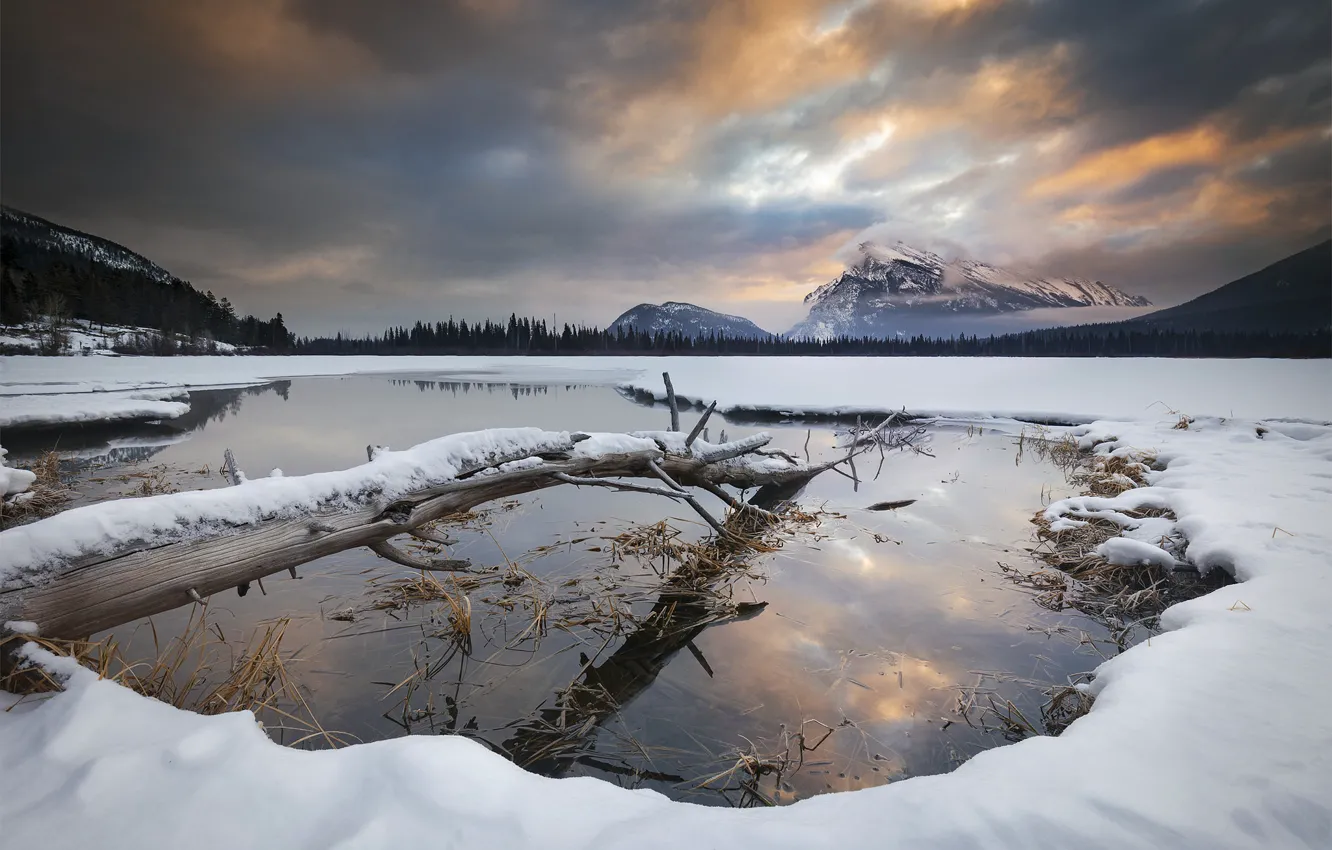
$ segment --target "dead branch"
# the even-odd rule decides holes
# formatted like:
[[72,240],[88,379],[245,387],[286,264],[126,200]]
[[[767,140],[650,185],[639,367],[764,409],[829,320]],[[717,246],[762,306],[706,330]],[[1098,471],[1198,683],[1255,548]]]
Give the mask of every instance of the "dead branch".
[[721,523],[706,510],[688,491],[672,478],[654,461],[648,461],[648,468],[657,477],[678,493],[682,499],[688,503],[718,534],[724,536],[728,533]]
[[552,476],[562,482],[578,486],[598,486],[625,492],[635,492],[656,495],[672,499],[682,499],[682,493],[658,487],[636,484],[608,479],[588,477],[576,477],[561,473],[556,473]]
[[776,519],[775,515],[768,511],[746,502],[741,501],[733,496],[720,486],[708,481],[701,481],[698,486],[720,499],[730,507],[737,512],[749,511],[770,521]]
[[411,536],[421,541],[433,543],[444,546],[456,545],[458,541],[447,536],[435,530],[422,527],[418,527],[408,532]]
[[471,562],[466,560],[452,559],[427,559],[418,557],[398,548],[386,540],[382,540],[368,544],[368,548],[376,554],[388,560],[413,569],[436,572],[450,572],[465,571],[471,568]]
[[685,442],[686,448],[689,448],[704,430],[706,424],[709,418],[716,408],[717,402],[714,400],[706,410],[702,416],[688,435]]
[[760,433],[742,439],[709,447],[693,448],[693,456],[706,464],[710,464],[752,453],[765,446],[771,441],[771,436],[765,433]]
[[667,400],[670,411],[670,430],[677,433],[680,429],[680,424],[678,404],[671,379],[668,372],[663,372],[663,378],[667,395]]

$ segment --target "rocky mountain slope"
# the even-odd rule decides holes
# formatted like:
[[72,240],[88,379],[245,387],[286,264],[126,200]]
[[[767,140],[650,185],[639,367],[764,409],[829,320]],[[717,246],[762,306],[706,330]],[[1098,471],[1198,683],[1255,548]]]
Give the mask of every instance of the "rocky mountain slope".
[[891,249],[867,243],[861,245],[862,259],[836,279],[820,287],[805,298],[810,313],[788,333],[794,337],[829,338],[841,335],[886,337],[902,333],[947,333],[950,321],[1032,309],[1093,306],[1126,307],[1150,306],[1146,298],[1130,295],[1104,283],[1082,279],[1032,277],[981,262],[969,260],[946,261],[938,255],[899,244]]
[[619,328],[634,329],[650,333],[678,332],[690,337],[706,337],[716,333],[730,338],[755,337],[766,337],[772,335],[747,319],[739,316],[720,313],[688,303],[669,301],[659,305],[642,303],[620,315],[608,328],[613,331]]

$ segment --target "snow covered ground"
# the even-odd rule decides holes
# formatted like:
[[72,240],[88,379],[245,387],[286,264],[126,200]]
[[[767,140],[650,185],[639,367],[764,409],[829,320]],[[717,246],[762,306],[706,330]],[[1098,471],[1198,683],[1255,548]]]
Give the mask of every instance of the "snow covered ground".
[[959,416],[990,415],[1084,423],[1099,418],[1135,419],[1172,408],[1192,416],[1291,418],[1321,422],[1332,421],[1332,360],[1225,360],[1005,358],[794,358],[562,357],[540,358],[478,357],[234,357],[120,358],[78,358],[0,357],[0,396],[123,389],[234,386],[302,376],[392,373],[447,379],[622,385],[664,396],[660,373],[670,371],[677,393],[694,400],[719,400],[722,411],[752,408],[813,412],[908,409],[911,413]]
[[[1112,417],[1070,429],[1097,451],[1149,450],[1167,464],[1145,487],[1110,500],[1073,499],[1051,506],[1051,516],[1120,510],[1145,500],[1171,508],[1187,545],[1183,556],[1203,570],[1228,569],[1240,582],[1167,610],[1162,633],[1098,667],[1094,708],[1058,738],[1040,737],[981,753],[950,774],[809,799],[784,808],[740,811],[700,807],[586,778],[554,780],[527,774],[478,744],[459,737],[414,736],[322,753],[285,749],[269,741],[248,713],[208,717],[181,712],[74,669],[65,693],[40,702],[0,696],[0,832],[7,846],[138,848],[156,846],[314,848],[407,845],[500,848],[814,847],[1035,848],[1332,848],[1332,682],[1327,675],[1332,635],[1332,425],[1332,384],[1328,361],[790,359],[184,358],[170,360],[10,358],[0,362],[6,392],[66,392],[116,387],[232,385],[301,374],[391,372],[515,381],[557,380],[629,385],[658,392],[661,371],[669,370],[679,393],[727,408],[764,407],[785,410],[907,410],[968,415],[1013,412],[1082,421],[1097,413]],[[1138,534],[1106,549],[1112,557],[1159,557]],[[1184,431],[1164,405],[1198,418]]]
[[1189,541],[1186,556],[1202,569],[1231,569],[1241,582],[1170,609],[1162,620],[1168,631],[1099,666],[1094,709],[1057,738],[1035,738],[980,754],[952,773],[809,799],[784,808],[740,811],[694,806],[587,778],[554,780],[527,774],[478,744],[459,737],[414,736],[327,752],[287,750],[270,742],[248,713],[207,717],[181,712],[73,668],[66,694],[0,711],[0,823],[8,846],[141,848],[151,846],[315,848],[409,846],[509,848],[839,847],[1326,848],[1332,842],[1332,721],[1327,659],[1332,650],[1332,527],[1332,428],[1235,420],[1199,419],[1187,430],[1175,430],[1173,417],[1152,417],[1079,426],[1074,432],[1103,452],[1133,448],[1154,451],[1169,466],[1151,476],[1149,487],[1097,505],[1071,500],[1050,510],[1113,509],[1146,498],[1170,506]]
[[[110,354],[114,347],[123,346],[150,345],[162,335],[159,330],[94,322],[81,319],[69,319],[63,325],[64,341],[62,353],[66,355],[99,354]],[[0,326],[0,347],[11,347],[36,351],[41,347],[40,338],[48,332],[41,322],[30,322],[20,325],[10,325]],[[228,343],[213,341],[212,345],[218,354],[231,354],[238,350],[236,346]],[[187,345],[191,342],[188,337],[177,335],[177,342]]]

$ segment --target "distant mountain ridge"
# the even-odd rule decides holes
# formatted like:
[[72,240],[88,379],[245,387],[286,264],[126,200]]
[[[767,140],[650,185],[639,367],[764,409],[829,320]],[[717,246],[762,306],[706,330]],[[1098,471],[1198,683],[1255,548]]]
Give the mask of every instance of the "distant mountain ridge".
[[659,305],[647,303],[640,304],[623,313],[609,326],[608,330],[633,329],[650,333],[679,333],[692,338],[707,337],[714,334],[724,335],[729,338],[760,338],[772,335],[744,317],[722,313],[685,302],[669,301]]
[[1105,283],[1076,278],[1047,278],[1027,276],[986,263],[962,259],[948,262],[938,255],[899,243],[891,249],[865,242],[860,247],[862,259],[836,279],[819,287],[805,298],[810,314],[787,333],[791,336],[827,339],[843,335],[881,337],[924,330],[936,333],[951,320],[1042,308],[1099,306],[1128,307],[1151,306],[1146,298],[1128,294]]
[[1182,304],[1150,313],[1118,324],[1128,327],[1196,331],[1303,333],[1332,327],[1332,239],[1320,243]]

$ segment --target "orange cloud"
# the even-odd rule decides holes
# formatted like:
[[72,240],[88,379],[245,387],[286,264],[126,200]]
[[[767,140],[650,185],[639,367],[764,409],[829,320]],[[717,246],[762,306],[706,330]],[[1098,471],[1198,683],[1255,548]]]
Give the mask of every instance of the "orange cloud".
[[[1315,228],[1324,222],[1324,211],[1300,213],[1309,206],[1301,200],[1302,186],[1261,186],[1250,180],[1250,170],[1263,159],[1293,145],[1307,143],[1319,130],[1287,130],[1237,142],[1219,121],[1208,121],[1186,130],[1152,137],[1087,156],[1063,171],[1034,183],[1025,193],[1032,198],[1048,198],[1054,203],[1052,229],[1088,243],[1116,235],[1135,234],[1145,241],[1157,243],[1213,232],[1249,230],[1277,225],[1285,229]],[[1199,177],[1175,189],[1146,197],[1117,198],[1109,193],[1167,169],[1189,166],[1205,169]]]
[[872,58],[851,40],[844,26],[822,32],[819,21],[837,4],[824,0],[742,0],[714,5],[696,32],[696,61],[681,84],[685,94],[711,115],[773,107],[801,94],[862,76]]
[[270,263],[238,269],[233,272],[237,277],[257,283],[272,284],[282,284],[311,279],[335,279],[359,272],[374,258],[374,250],[364,246],[351,246],[308,252],[282,258]]
[[1097,153],[1083,159],[1067,170],[1037,182],[1029,190],[1034,197],[1060,195],[1082,190],[1115,188],[1126,185],[1154,171],[1181,166],[1217,163],[1225,153],[1227,145],[1225,135],[1213,126],[1202,125],[1185,131],[1153,137]]
[[315,32],[290,16],[283,0],[202,0],[195,2],[163,6],[162,12],[176,19],[188,35],[182,40],[191,44],[197,58],[210,62],[229,75],[231,79],[258,92],[276,93],[286,86],[323,85],[342,79],[349,79],[371,67],[372,61],[360,48],[347,39]]
[[[1294,206],[1296,190],[1260,188],[1220,175],[1212,175],[1167,196],[1126,203],[1081,203],[1062,210],[1055,217],[1056,226],[1075,232],[1092,241],[1118,234],[1137,232],[1143,234],[1148,241],[1161,242],[1179,238],[1189,238],[1207,232],[1258,227],[1273,222],[1278,208],[1289,209]],[[1316,226],[1319,222],[1312,220],[1300,221],[1282,218],[1283,226],[1294,228]]]
[[612,155],[628,160],[639,173],[663,173],[687,159],[703,131],[728,115],[774,109],[809,93],[864,77],[874,59],[868,47],[855,40],[845,22],[826,28],[822,24],[841,3],[830,0],[742,0],[716,4],[695,26],[683,31],[666,22],[652,28],[632,27],[609,35],[612,51],[628,53],[647,40],[676,39],[687,58],[678,72],[646,91],[624,95],[618,81],[593,75],[579,80],[577,86],[603,116],[610,116],[603,141]]
[[843,135],[858,135],[886,122],[894,128],[894,143],[885,147],[862,172],[864,178],[886,177],[909,166],[915,157],[907,147],[942,131],[961,128],[987,140],[1025,140],[1032,130],[1075,116],[1080,101],[1068,85],[1069,52],[1064,46],[1058,46],[1041,55],[1029,55],[1005,61],[987,60],[971,75],[934,74],[909,100],[897,101],[881,109],[846,113],[836,125]]
[[1243,142],[1233,141],[1225,130],[1214,123],[1204,123],[1189,129],[1147,138],[1089,155],[1062,172],[1036,182],[1028,192],[1033,197],[1060,196],[1082,191],[1101,192],[1121,188],[1158,171],[1185,166],[1223,166],[1247,161],[1274,152],[1306,136],[1302,131],[1285,131]]

